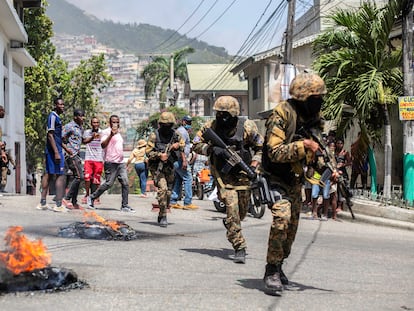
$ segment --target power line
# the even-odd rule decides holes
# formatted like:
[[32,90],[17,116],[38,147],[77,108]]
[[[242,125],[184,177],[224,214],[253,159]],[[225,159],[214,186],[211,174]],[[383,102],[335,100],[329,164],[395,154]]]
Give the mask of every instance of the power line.
[[[214,7],[217,4],[218,0],[214,0],[216,1],[211,5],[207,11],[194,26],[180,37],[175,40],[169,44],[165,47],[164,46],[163,51],[172,46],[183,37],[187,35],[190,32],[196,28],[204,19],[211,11]],[[194,40],[190,41],[191,42]]]
[[162,46],[163,45],[167,42],[173,37],[177,34],[178,34],[178,32],[191,18],[198,10],[202,4],[203,4],[205,0],[202,0],[190,15],[180,26],[180,27],[175,30],[171,36],[170,36],[162,42],[153,48],[151,48],[151,50],[155,50]]
[[251,35],[268,9],[271,1],[270,1],[251,32],[248,37],[242,45],[242,46],[237,53],[238,54],[222,71],[218,76],[218,78],[210,83],[207,88],[212,87],[214,88],[222,82],[232,67],[244,58],[242,56],[251,51],[252,47],[257,47],[257,42],[261,43],[266,39],[265,34],[269,31],[270,27],[284,11],[287,5],[287,2],[281,1],[275,10],[271,14],[257,32],[250,38]]

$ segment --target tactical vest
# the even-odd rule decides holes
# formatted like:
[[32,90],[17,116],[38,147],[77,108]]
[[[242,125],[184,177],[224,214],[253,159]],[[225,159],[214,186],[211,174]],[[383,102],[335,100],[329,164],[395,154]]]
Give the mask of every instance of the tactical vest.
[[[250,165],[252,158],[251,152],[249,147],[245,145],[244,140],[244,129],[245,119],[238,118],[237,127],[234,135],[230,137],[219,131],[215,130],[218,136],[222,139],[224,143],[235,151],[243,160],[247,165]],[[213,162],[218,171],[222,169],[225,164],[225,160],[216,158],[213,154]],[[241,171],[237,165],[230,172],[230,174],[235,174]]]
[[[292,168],[292,163],[276,163],[272,161],[269,157],[269,149],[267,145],[267,135],[266,135],[263,146],[262,163],[261,163],[264,170],[272,175],[275,179],[279,180],[285,184],[290,186],[298,183],[298,176],[303,172],[294,172]],[[287,137],[288,143],[296,141],[301,138],[297,133],[298,128],[297,116],[296,112],[291,114],[293,117],[292,124],[296,124],[292,137]],[[288,107],[294,111],[294,108],[290,105],[285,106]]]
[[[159,134],[158,128],[157,130],[155,130],[156,139],[154,147],[155,151],[160,152],[165,152],[166,149],[168,144],[172,144],[179,141],[178,139],[178,135],[175,130],[171,129],[169,135],[165,136],[165,137]],[[174,150],[170,152],[170,155],[168,159],[168,162],[172,162],[172,163],[178,160],[180,152],[178,150]]]

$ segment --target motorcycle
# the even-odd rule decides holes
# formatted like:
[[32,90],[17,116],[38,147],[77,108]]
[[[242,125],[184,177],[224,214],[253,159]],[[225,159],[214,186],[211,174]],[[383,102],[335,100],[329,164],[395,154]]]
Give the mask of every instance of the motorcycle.
[[209,196],[215,187],[213,178],[211,177],[210,172],[208,169],[202,169],[201,171],[193,173],[193,185],[192,183],[193,196],[197,197],[199,200],[203,200],[204,196]]
[[[262,218],[264,214],[267,207],[267,203],[263,203],[261,199],[260,189],[257,187],[252,187],[251,191],[250,202],[249,200],[248,213],[249,213],[255,218]],[[218,198],[217,189],[215,186],[208,198],[209,200],[213,201],[215,207],[218,212],[225,213],[226,211],[226,207],[224,203]]]

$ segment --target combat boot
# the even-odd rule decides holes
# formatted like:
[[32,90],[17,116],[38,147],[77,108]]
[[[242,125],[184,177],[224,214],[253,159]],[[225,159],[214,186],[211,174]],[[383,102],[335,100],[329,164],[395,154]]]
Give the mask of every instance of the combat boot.
[[276,265],[268,264],[266,266],[265,276],[264,274],[265,291],[267,294],[274,295],[279,295],[281,294],[283,290],[283,286],[281,280],[280,274],[281,266],[280,264]]
[[168,225],[167,218],[166,216],[162,216],[159,220],[159,223],[160,227],[167,227]]
[[236,249],[235,254],[233,260],[234,263],[238,263],[245,264],[246,249],[244,247],[243,249],[237,250]]
[[283,271],[282,268],[282,263],[280,266],[280,279],[282,284],[284,285],[288,285],[289,283],[289,281],[287,277]]

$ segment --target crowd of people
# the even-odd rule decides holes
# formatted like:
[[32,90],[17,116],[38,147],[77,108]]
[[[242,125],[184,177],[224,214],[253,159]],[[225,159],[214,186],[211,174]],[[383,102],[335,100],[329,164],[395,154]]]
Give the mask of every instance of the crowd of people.
[[[117,178],[122,188],[122,201],[120,209],[123,212],[136,212],[128,204],[128,198],[129,188],[126,163],[124,163],[123,144],[123,139],[119,131],[119,116],[111,115],[109,119],[109,127],[103,130],[99,130],[99,119],[94,116],[91,120],[91,129],[84,131],[83,126],[85,115],[84,111],[76,108],[73,113],[73,121],[63,126],[60,116],[64,111],[65,106],[62,97],[54,100],[55,108],[48,116],[47,125],[47,133],[45,153],[45,172],[42,178],[42,187],[40,203],[37,208],[43,210],[52,210],[58,212],[66,212],[72,209],[79,209],[83,208],[77,201],[80,183],[85,180],[86,195],[81,201],[86,203],[88,209],[95,209],[95,204],[99,204],[99,197],[112,186]],[[54,184],[55,194],[55,204],[51,207],[47,204],[46,200],[51,180]],[[66,192],[66,178],[65,174],[68,169],[72,172],[73,176]],[[82,165],[80,150],[82,143],[86,145],[85,161]],[[105,171],[105,182],[101,183],[101,173]]]
[[[158,128],[151,133],[147,140],[140,139],[125,164],[123,152],[123,139],[119,130],[120,119],[116,114],[109,117],[109,127],[103,130],[99,129],[99,118],[91,118],[91,129],[84,131],[83,124],[85,117],[84,111],[75,108],[71,123],[62,126],[60,116],[64,110],[64,101],[60,98],[55,100],[55,109],[49,115],[47,125],[47,142],[45,152],[46,163],[39,209],[50,209],[46,201],[50,181],[54,180],[56,189],[55,204],[51,209],[58,212],[83,208],[77,201],[80,182],[85,181],[86,194],[80,202],[90,209],[95,209],[101,195],[113,185],[116,179],[120,182],[122,202],[120,208],[121,212],[136,212],[128,204],[128,165],[133,164],[140,181],[141,198],[146,198],[147,179],[150,174],[157,189],[158,212],[157,223],[164,228],[168,227],[167,208],[198,209],[192,202],[192,175],[191,164],[196,159],[195,153],[206,163],[217,187],[218,198],[226,205],[226,216],[223,220],[227,238],[234,250],[233,262],[241,264],[246,263],[247,243],[242,231],[242,221],[247,215],[251,183],[258,172],[268,180],[274,200],[269,206],[273,218],[270,229],[264,279],[266,292],[277,295],[289,281],[282,269],[283,262],[290,254],[292,245],[296,235],[303,203],[310,208],[311,219],[328,220],[330,206],[332,211],[332,219],[336,219],[336,213],[341,207],[343,200],[337,188],[338,179],[349,181],[347,168],[352,166],[352,174],[362,174],[362,184],[366,186],[362,154],[353,159],[348,151],[344,149],[344,140],[331,131],[324,139],[324,144],[302,134],[301,129],[323,132],[324,124],[320,112],[326,90],[324,82],[318,75],[306,73],[295,76],[290,86],[290,99],[281,102],[267,115],[265,136],[260,133],[254,121],[240,117],[240,103],[233,96],[221,96],[214,102],[215,119],[204,124],[191,141],[189,134],[193,120],[189,115],[180,120],[180,126],[176,129],[176,117],[170,112],[162,112],[158,120]],[[73,178],[65,192],[65,171],[68,167],[73,173]],[[86,154],[83,166],[80,155],[81,144],[86,144]],[[302,199],[302,188],[305,188],[305,203]],[[318,204],[318,198],[322,194],[322,204]],[[101,182],[102,171],[105,175],[105,180]],[[177,203],[183,197],[183,205]],[[356,181],[351,176],[351,183]]]

